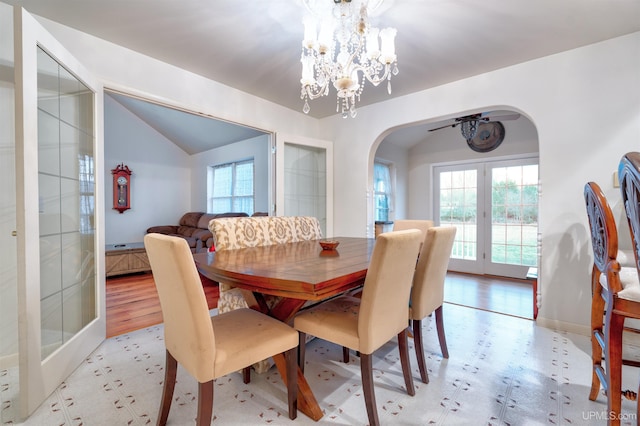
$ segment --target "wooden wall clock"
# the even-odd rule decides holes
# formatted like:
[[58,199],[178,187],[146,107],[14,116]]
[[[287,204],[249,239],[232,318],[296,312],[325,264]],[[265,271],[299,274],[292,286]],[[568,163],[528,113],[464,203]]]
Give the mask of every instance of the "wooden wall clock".
[[130,180],[132,172],[126,165],[122,164],[111,170],[113,177],[113,209],[116,210],[121,214],[126,210],[131,208],[130,203],[131,180]]

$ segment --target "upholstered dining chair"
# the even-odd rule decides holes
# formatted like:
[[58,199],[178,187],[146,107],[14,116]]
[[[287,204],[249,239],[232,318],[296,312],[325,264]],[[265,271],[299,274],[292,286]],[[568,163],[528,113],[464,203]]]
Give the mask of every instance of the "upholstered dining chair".
[[[622,267],[617,259],[618,253],[618,232],[613,213],[603,191],[596,182],[588,182],[584,188],[584,195],[589,222],[594,258],[591,281],[592,299],[591,309],[592,372],[592,383],[589,399],[596,400],[601,384],[607,396],[608,412],[612,414],[613,424],[619,424],[621,405],[622,391],[622,364],[640,365],[630,360],[624,360],[622,356],[623,333],[625,318],[640,318],[640,286],[636,268]],[[627,187],[627,183],[621,183],[621,188]],[[605,362],[603,366],[603,351]]]
[[411,229],[417,229],[421,231],[424,238],[428,229],[434,226],[434,222],[431,220],[418,220],[405,219],[401,220],[395,220],[393,226],[393,231],[397,231]]
[[[216,251],[221,251],[302,241],[322,238],[322,232],[319,221],[316,217],[304,216],[255,216],[248,218],[224,218],[212,220],[209,224],[209,229],[212,233]],[[229,283],[219,282],[218,313],[224,313],[241,308],[253,308],[264,312],[279,302],[282,297],[270,295],[260,295],[260,301],[253,292],[235,287]],[[257,362],[242,371],[244,383],[250,383],[251,367],[258,373],[264,373],[269,370],[272,364],[268,358]]]
[[456,228],[449,226],[428,227],[423,243],[414,275],[410,301],[409,317],[411,321],[415,348],[421,379],[424,383],[428,383],[428,375],[425,361],[422,334],[422,319],[435,312],[435,320],[440,347],[444,358],[448,358],[449,356],[444,329],[443,317],[444,285],[450,257],[456,233]]
[[157,424],[164,425],[167,421],[176,381],[178,363],[198,381],[198,403],[196,425],[210,425],[213,413],[214,380],[231,372],[236,371],[264,358],[283,353],[286,360],[286,366],[289,417],[294,420],[297,415],[297,361],[298,333],[288,325],[251,309],[245,308],[214,316],[210,316],[203,288],[187,241],[179,237],[151,233],[145,235],[144,242],[160,301],[164,324],[164,336],[166,351],[166,364],[163,391]]
[[338,297],[314,306],[298,314],[294,319],[294,326],[300,333],[300,350],[299,361],[300,367],[304,372],[305,348],[306,334],[311,335],[360,352],[361,373],[367,413],[371,426],[379,424],[373,384],[372,356],[375,351],[397,335],[401,363],[406,387],[409,395],[416,395],[409,363],[407,332],[407,325],[409,298],[416,261],[422,239],[420,231],[413,229],[380,234],[376,241],[365,280],[361,298],[346,295]]
[[[421,231],[423,243],[428,229],[434,226],[434,222],[431,220],[423,220],[404,219],[400,220],[395,220],[393,224],[393,231],[398,231],[412,229],[417,229]],[[350,353],[348,348],[343,347],[343,363],[349,363],[350,359]],[[355,296],[360,298],[362,290],[361,288],[351,293]]]

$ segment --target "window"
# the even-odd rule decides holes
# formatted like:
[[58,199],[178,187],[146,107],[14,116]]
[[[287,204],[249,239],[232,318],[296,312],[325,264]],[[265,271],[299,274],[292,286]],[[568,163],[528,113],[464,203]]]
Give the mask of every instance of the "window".
[[208,205],[208,212],[213,213],[238,212],[243,212],[251,215],[254,211],[254,162],[252,158],[251,160],[229,163],[210,167],[209,172]]
[[374,189],[375,221],[388,221],[391,204],[391,178],[390,165],[378,162],[374,162]]

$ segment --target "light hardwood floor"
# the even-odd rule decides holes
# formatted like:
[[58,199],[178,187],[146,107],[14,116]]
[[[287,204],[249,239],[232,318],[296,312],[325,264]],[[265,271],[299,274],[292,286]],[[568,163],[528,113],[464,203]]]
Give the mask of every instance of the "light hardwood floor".
[[[106,306],[107,338],[161,323],[163,320],[155,284],[151,273],[139,273],[107,278],[106,283]],[[207,284],[203,286],[210,310],[217,307],[219,293],[217,285]]]
[[444,298],[445,302],[523,318],[533,319],[533,302],[534,298],[532,282],[525,280],[509,279],[501,277],[476,275],[448,272],[446,277]]
[[[481,276],[448,272],[445,285],[445,302],[529,319],[533,319],[533,296],[531,283],[523,280],[513,280],[490,276]],[[154,325],[162,322],[162,316],[153,278],[151,273],[141,273],[108,278],[106,282],[107,338]],[[203,285],[210,309],[217,307],[219,293],[216,285]]]

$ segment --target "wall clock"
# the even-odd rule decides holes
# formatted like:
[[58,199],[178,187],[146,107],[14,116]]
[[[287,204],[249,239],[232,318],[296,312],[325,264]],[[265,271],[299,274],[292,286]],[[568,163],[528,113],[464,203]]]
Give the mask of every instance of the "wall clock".
[[468,139],[467,142],[468,146],[473,150],[477,152],[489,152],[494,150],[503,142],[505,135],[505,129],[502,123],[498,121],[493,122],[479,123],[476,135],[472,139]]
[[130,180],[132,172],[126,165],[122,164],[111,170],[113,177],[113,209],[122,214],[125,210],[130,209],[130,200],[131,182]]

